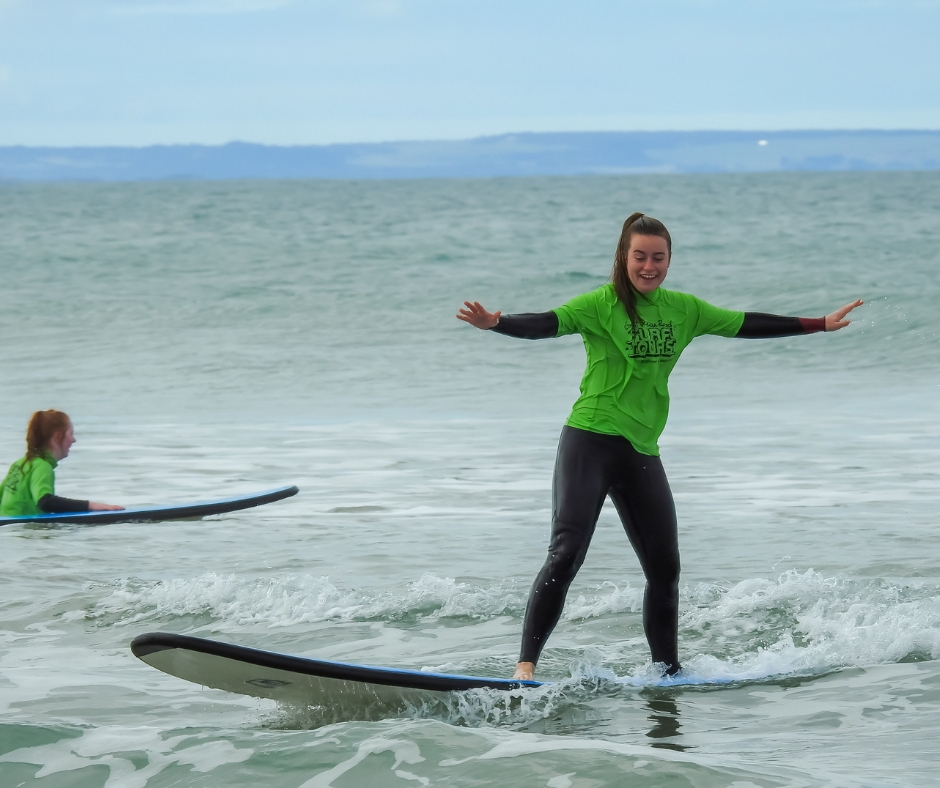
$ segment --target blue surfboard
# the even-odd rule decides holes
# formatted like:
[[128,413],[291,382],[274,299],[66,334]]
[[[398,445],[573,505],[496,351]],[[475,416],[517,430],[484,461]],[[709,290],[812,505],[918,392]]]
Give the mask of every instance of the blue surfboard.
[[64,513],[13,517],[0,519],[0,526],[14,524],[72,523],[77,524],[93,524],[167,521],[198,518],[240,510],[262,505],[296,495],[299,491],[296,486],[286,486],[280,488],[217,500],[149,507],[133,507],[115,511],[99,511]]
[[419,704],[440,697],[441,693],[478,689],[509,691],[542,686],[543,682],[481,677],[372,666],[299,657],[189,636],[165,633],[149,633],[136,637],[131,644],[133,654],[149,665],[170,675],[211,688],[299,705],[324,706],[350,703],[361,704],[381,703],[399,705],[404,702]]

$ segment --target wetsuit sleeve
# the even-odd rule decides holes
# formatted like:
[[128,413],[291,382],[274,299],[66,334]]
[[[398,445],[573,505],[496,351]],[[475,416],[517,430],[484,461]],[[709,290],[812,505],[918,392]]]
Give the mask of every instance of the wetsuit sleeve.
[[598,321],[598,311],[597,300],[603,288],[574,297],[562,306],[548,312],[538,313],[526,313],[511,315],[501,315],[498,324],[491,329],[494,332],[524,339],[540,339],[564,336],[592,329]]
[[820,332],[825,331],[825,318],[805,318],[782,316],[752,312],[746,312],[741,327],[736,336],[742,338],[766,338],[781,337]]
[[497,324],[491,330],[497,333],[524,339],[541,339],[555,337],[558,333],[559,323],[558,316],[552,311],[541,313],[525,313],[513,315],[501,315]]
[[75,512],[85,512],[89,511],[89,501],[84,501],[57,496],[53,494],[47,494],[38,500],[37,504],[39,509],[44,513],[53,514]]

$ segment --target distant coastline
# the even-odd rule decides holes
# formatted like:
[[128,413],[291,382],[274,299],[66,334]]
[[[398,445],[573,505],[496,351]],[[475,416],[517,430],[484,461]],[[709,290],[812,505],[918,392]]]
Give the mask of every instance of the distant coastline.
[[818,171],[940,170],[940,131],[882,131],[874,130],[808,131],[592,132],[508,134],[455,141],[411,141],[313,146],[274,146],[237,142],[221,145],[160,145],[145,147],[0,147],[0,182],[123,181],[259,179],[343,179],[448,178],[557,175]]

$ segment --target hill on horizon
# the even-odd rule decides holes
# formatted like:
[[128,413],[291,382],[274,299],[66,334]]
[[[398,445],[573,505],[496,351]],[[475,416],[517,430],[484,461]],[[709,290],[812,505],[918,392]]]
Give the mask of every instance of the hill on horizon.
[[413,141],[287,146],[234,142],[223,145],[157,145],[142,147],[0,147],[0,182],[202,180],[249,179],[371,179],[495,177],[553,175],[614,175],[618,174],[819,171],[940,170],[940,131],[807,130],[801,131],[588,132],[520,133],[451,141]]

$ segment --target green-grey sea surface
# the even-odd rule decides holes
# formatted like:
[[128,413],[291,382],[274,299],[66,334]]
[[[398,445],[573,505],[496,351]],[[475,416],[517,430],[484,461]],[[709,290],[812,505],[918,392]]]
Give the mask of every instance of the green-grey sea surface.
[[[56,471],[58,494],[133,505],[201,500],[296,483],[300,495],[269,506],[200,521],[99,526],[4,526],[0,536],[0,785],[54,788],[472,786],[579,788],[598,786],[924,786],[936,784],[940,753],[940,319],[938,313],[940,173],[858,173],[554,178],[434,181],[0,185],[0,465],[21,457],[30,412],[54,406],[72,415],[78,442]],[[507,676],[515,663],[527,591],[546,551],[555,442],[577,390],[585,356],[578,336],[533,343],[477,331],[453,319],[464,298],[507,312],[544,311],[607,281],[621,222],[635,209],[663,218],[675,238],[668,285],[725,307],[814,317],[859,297],[867,301],[843,332],[772,340],[698,339],[686,352],[670,381],[674,404],[661,449],[679,509],[682,558],[680,653],[693,686],[661,686],[650,667],[641,624],[642,573],[611,507],[606,510],[538,674],[557,683],[510,699],[479,691],[448,696],[435,706],[388,712],[348,705],[296,708],[208,689],[157,672],[130,654],[130,639],[149,631],[184,633],[299,655],[406,668]]]

